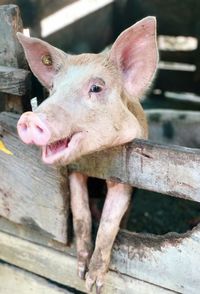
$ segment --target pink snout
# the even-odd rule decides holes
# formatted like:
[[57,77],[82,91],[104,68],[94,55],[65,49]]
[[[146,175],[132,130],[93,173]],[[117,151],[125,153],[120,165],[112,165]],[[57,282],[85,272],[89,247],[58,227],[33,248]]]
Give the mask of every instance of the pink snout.
[[51,136],[50,129],[49,131],[48,127],[44,121],[40,118],[38,114],[31,112],[24,112],[26,113],[22,114],[17,124],[17,128],[19,136],[24,143],[29,144],[33,144],[37,145],[42,146],[47,144]]

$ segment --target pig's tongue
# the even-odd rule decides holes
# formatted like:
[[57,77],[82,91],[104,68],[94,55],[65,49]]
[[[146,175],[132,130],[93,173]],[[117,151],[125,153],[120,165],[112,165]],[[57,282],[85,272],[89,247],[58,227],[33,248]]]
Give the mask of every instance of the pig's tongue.
[[84,132],[79,132],[75,133],[68,138],[62,139],[42,147],[42,158],[44,162],[48,164],[52,164],[64,156],[66,161],[69,156],[75,152],[76,152],[77,148],[77,147],[80,142],[84,137]]
[[45,152],[47,157],[53,155],[57,154],[58,153],[68,147],[68,142],[69,144],[70,139],[64,138],[66,139],[62,139],[50,144],[46,146],[46,152]]

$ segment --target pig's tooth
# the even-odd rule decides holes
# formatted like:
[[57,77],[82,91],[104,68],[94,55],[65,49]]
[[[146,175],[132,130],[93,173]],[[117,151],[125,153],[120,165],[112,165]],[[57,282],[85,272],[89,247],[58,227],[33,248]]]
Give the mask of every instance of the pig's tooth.
[[64,138],[66,139],[61,139],[52,143],[48,145],[46,145],[45,150],[45,156],[48,157],[56,154],[57,153],[61,152],[62,151],[66,148],[67,148],[70,141],[70,138]]

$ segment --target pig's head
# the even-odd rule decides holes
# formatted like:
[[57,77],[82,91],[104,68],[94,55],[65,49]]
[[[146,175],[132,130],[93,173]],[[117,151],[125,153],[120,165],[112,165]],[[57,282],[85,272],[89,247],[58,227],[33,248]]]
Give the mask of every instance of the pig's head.
[[[147,17],[126,30],[117,38],[110,51],[106,53],[94,54],[69,55],[41,40],[34,38],[28,38],[18,32],[18,38],[24,49],[30,67],[34,74],[49,91],[49,97],[33,112],[25,112],[19,120],[17,126],[19,135],[24,143],[42,146],[42,158],[45,163],[67,164],[83,155],[99,150],[125,143],[135,138],[143,137],[145,131],[138,119],[139,115],[138,110],[139,99],[150,85],[156,69],[158,58],[156,42],[156,21],[154,17]],[[135,111],[130,111],[130,104],[137,106]]]

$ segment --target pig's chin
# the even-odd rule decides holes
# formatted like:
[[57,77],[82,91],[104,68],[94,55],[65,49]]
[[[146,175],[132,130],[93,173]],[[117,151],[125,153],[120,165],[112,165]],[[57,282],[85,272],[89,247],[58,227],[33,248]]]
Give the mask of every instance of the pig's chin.
[[44,146],[42,146],[42,159],[44,163],[49,164],[53,164],[60,163],[66,164],[70,162],[72,158],[76,157],[76,153],[79,153],[79,147],[80,143],[84,136],[83,132],[79,132],[74,134],[69,138],[69,137],[62,139],[56,141]]

